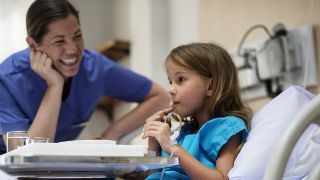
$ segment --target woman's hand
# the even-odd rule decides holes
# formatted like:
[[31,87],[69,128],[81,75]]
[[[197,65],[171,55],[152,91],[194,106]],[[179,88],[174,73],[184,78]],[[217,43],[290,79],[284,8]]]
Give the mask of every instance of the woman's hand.
[[168,153],[171,153],[171,141],[170,137],[171,135],[171,131],[169,126],[166,122],[165,124],[167,114],[172,111],[172,108],[168,108],[154,114],[154,115],[150,117],[146,120],[146,124],[144,126],[144,131],[143,138],[151,137],[152,138],[156,139],[159,143],[161,147],[161,149]]
[[53,61],[47,54],[40,51],[36,51],[32,50],[30,52],[30,57],[31,67],[33,71],[34,71],[45,80],[48,86],[61,85],[63,85],[64,81],[63,77],[58,71],[54,69],[52,65],[53,63]]

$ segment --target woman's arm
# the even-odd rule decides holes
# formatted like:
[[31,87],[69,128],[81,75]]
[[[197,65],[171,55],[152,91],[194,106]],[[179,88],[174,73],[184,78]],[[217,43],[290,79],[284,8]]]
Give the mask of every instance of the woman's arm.
[[58,120],[61,104],[62,95],[64,80],[61,74],[55,70],[52,66],[52,62],[51,58],[46,55],[46,54],[39,51],[35,51],[31,50],[30,53],[30,61],[32,70],[42,77],[46,82],[48,87],[45,93],[38,110],[36,115],[28,131],[31,136],[38,137],[48,137],[50,142],[53,142],[55,137]]
[[211,169],[207,167],[200,162],[179,145],[174,145],[172,148],[174,156],[179,157],[179,161],[182,168],[191,179],[212,179],[223,180],[228,179],[228,174],[232,167],[235,159],[239,151],[238,147],[241,143],[240,138],[241,132],[236,135],[231,137],[227,143],[222,147],[219,153],[216,163],[216,169]]
[[48,88],[43,98],[35,118],[28,131],[31,136],[38,137],[48,137],[50,142],[53,142],[55,137],[58,120],[59,113],[60,111],[62,91],[62,87],[56,86],[52,86],[54,87],[48,87]]
[[143,101],[139,103],[137,107],[120,119],[116,121],[107,128],[101,136],[102,139],[112,139],[117,140],[119,139],[126,134],[139,127],[143,125],[145,121],[149,116],[153,114],[159,110],[164,108],[168,106],[169,104],[170,99],[168,93],[156,83],[153,83],[150,91]]

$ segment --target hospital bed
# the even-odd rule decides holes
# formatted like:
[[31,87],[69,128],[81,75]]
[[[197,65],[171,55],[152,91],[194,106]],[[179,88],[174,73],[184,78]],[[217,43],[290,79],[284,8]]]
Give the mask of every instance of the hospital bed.
[[[271,157],[268,163],[266,171],[264,177],[265,180],[274,180],[282,178],[284,173],[286,164],[289,158],[291,152],[299,138],[308,127],[311,123],[315,123],[320,124],[320,95],[316,96],[310,103],[305,106],[300,110],[292,124],[290,124],[285,132],[277,144],[271,155]],[[311,169],[309,174],[306,178],[309,180],[320,180],[320,160],[315,166]]]
[[236,159],[233,167],[228,175],[230,180],[278,180],[282,179],[287,180],[309,180],[320,179],[320,130],[319,126],[320,118],[320,95],[316,96],[299,86],[292,86],[272,100],[253,116],[252,123],[252,128],[247,140]]

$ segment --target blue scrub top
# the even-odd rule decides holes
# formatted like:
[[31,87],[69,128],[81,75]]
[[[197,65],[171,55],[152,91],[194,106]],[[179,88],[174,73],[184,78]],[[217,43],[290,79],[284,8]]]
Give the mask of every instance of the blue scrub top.
[[[203,125],[196,134],[191,134],[191,128],[189,124],[185,124],[182,128],[179,136],[177,139],[178,144],[204,165],[214,170],[216,166],[216,162],[219,152],[224,144],[226,144],[231,137],[242,131],[242,141],[245,141],[248,135],[248,131],[244,122],[242,119],[234,116],[225,116],[227,117],[215,118],[210,120]],[[156,179],[164,179],[168,180],[173,179],[190,179],[180,166],[165,168],[163,172],[159,172],[148,176],[147,180]],[[170,156],[170,155],[164,152],[161,152],[161,155],[165,157]]]
[[[56,134],[55,138],[55,142],[75,139],[80,133],[83,128],[83,123],[88,121],[98,101],[102,96],[106,96],[129,102],[141,102],[151,89],[152,83],[149,79],[125,68],[115,63],[99,53],[85,49],[81,65],[78,73],[73,77],[69,95],[61,105]],[[0,64],[0,135],[9,131],[28,130],[35,116],[47,88],[46,82],[30,68],[29,48],[12,55]],[[5,153],[6,149],[2,137],[0,137],[0,154]]]

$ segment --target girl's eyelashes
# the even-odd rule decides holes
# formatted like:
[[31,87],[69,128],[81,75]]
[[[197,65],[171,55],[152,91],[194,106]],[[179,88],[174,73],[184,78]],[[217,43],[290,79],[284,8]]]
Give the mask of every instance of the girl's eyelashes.
[[174,84],[179,84],[183,83],[186,79],[185,77],[179,76],[180,77],[176,77],[173,81],[169,79],[169,83],[171,86],[174,82]]
[[183,77],[178,77],[177,81],[179,84],[183,83],[186,79]]

